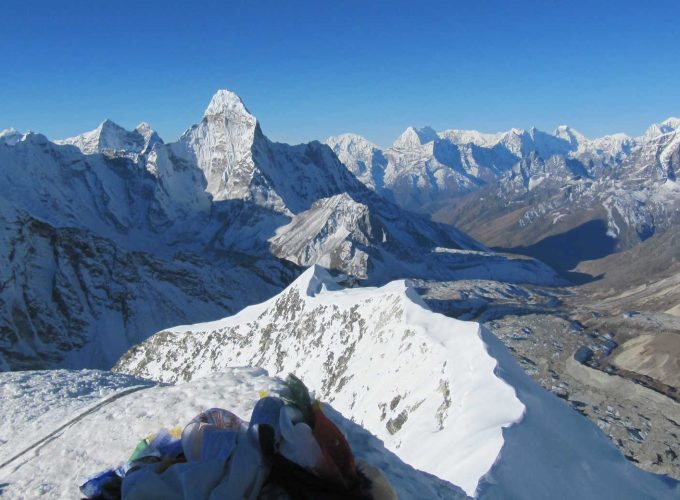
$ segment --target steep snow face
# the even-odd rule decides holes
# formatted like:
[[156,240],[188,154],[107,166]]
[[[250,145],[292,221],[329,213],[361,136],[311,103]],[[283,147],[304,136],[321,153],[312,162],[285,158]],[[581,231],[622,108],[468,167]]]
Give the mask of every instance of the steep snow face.
[[409,149],[415,147],[419,147],[433,141],[437,140],[437,133],[430,127],[429,126],[418,129],[414,127],[408,127],[395,141],[392,148],[399,149]]
[[412,466],[433,474],[483,498],[519,498],[562,497],[568,491],[584,498],[637,498],[648,495],[670,498],[679,491],[676,484],[640,471],[627,461],[598,429],[559,400],[531,382],[500,342],[477,324],[459,321],[431,312],[404,282],[394,282],[381,288],[342,289],[320,268],[312,268],[278,296],[224,320],[164,330],[128,352],[119,362],[115,370],[169,382],[194,380],[228,366],[257,365],[279,375],[292,371],[307,381],[320,397],[384,441],[386,447]]
[[248,190],[255,174],[255,167],[252,155],[252,149],[256,136],[261,134],[256,118],[250,113],[237,95],[227,90],[220,90],[213,97],[205,111],[202,121],[185,132],[173,149],[193,160],[204,173],[207,183],[206,190],[217,200],[238,198],[243,199],[247,197]]
[[445,141],[441,141],[426,128],[424,133],[409,127],[384,154],[388,161],[385,171],[384,184],[398,204],[412,211],[422,211],[424,207],[436,202],[442,193],[459,192],[466,192],[474,188],[477,181],[475,177],[469,173],[460,148],[456,145]]
[[[250,368],[233,368],[188,383],[171,386],[153,384],[148,381],[110,372],[68,371],[0,373],[0,391],[3,395],[3,404],[0,408],[0,481],[3,498],[80,498],[79,487],[90,475],[125,462],[140,440],[160,429],[186,425],[197,414],[211,407],[228,409],[247,421],[262,390],[277,396],[282,388],[282,381],[267,376],[265,370]],[[377,438],[326,405],[324,412],[345,434],[355,456],[380,469],[390,482],[400,498],[463,499],[466,495],[453,485],[412,468],[386,449]]]
[[661,135],[669,133],[674,132],[680,129],[680,118],[671,117],[660,123],[653,124],[648,128],[643,137],[647,139],[653,139]]
[[162,140],[154,130],[146,123],[142,123],[136,127],[134,131],[128,131],[108,119],[95,129],[77,136],[57,141],[56,144],[75,146],[85,154],[92,154],[108,152],[123,152],[135,155],[149,152],[155,144],[162,144]]
[[269,240],[273,253],[306,268],[315,263],[331,269],[338,269],[360,279],[367,279],[368,257],[366,251],[373,241],[380,240],[379,228],[372,228],[370,211],[367,206],[357,202],[347,195],[343,194],[315,202],[310,209],[295,216],[288,225],[279,228],[274,237]]
[[366,188],[350,174],[328,147],[317,142],[295,146],[270,142],[263,134],[256,119],[233,92],[222,90],[216,93],[207,109],[201,122],[187,131],[173,148],[175,154],[191,162],[195,162],[203,172],[207,181],[206,189],[216,201],[237,199],[253,203],[279,213],[290,215],[309,208],[313,202],[320,198],[344,192],[362,191]]
[[581,144],[588,140],[583,134],[572,128],[567,125],[561,125],[554,131],[553,135],[558,138],[563,140],[569,143],[571,149],[576,149]]

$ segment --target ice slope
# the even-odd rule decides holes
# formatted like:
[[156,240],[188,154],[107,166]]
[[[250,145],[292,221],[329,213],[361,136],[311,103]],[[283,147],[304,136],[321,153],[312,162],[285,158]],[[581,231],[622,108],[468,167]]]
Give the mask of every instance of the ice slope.
[[464,322],[431,312],[403,280],[377,288],[340,288],[322,268],[310,268],[280,295],[220,321],[174,328],[160,332],[127,353],[115,367],[117,371],[168,382],[196,379],[229,366],[259,365],[278,375],[292,371],[308,381],[322,398],[384,441],[386,446],[407,463],[461,487],[467,493],[492,498],[568,498],[573,490],[588,493],[582,498],[639,498],[644,494],[667,499],[678,493],[676,484],[638,470],[624,458],[595,426],[527,378],[500,342],[475,323]]
[[[141,438],[159,430],[185,424],[198,413],[210,407],[221,407],[232,411],[244,419],[248,419],[261,390],[275,395],[282,386],[280,380],[268,377],[264,369],[236,368],[178,385],[156,385],[147,381],[109,372],[85,371],[59,371],[0,373],[0,390],[11,399],[4,399],[0,411],[2,440],[0,444],[0,494],[4,499],[31,498],[79,498],[78,486],[90,475],[125,461]],[[381,469],[385,474],[401,498],[457,499],[466,497],[461,490],[446,482],[408,466],[395,455],[386,450],[379,440],[328,406],[325,411],[345,433],[356,456]]]

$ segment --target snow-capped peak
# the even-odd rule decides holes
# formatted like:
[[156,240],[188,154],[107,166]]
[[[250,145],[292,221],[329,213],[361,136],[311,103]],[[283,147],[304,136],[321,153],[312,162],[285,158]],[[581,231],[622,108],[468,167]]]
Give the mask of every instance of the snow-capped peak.
[[0,132],[0,137],[4,137],[16,134],[19,133],[13,128],[9,128],[1,131]]
[[[265,302],[248,307],[237,314],[209,323],[179,326],[158,333],[123,356],[113,370],[165,382],[198,380],[231,366],[257,365],[276,374],[297,373],[323,399],[381,439],[387,448],[415,468],[440,477],[478,498],[530,498],[563,497],[566,490],[575,498],[677,498],[678,484],[636,469],[593,424],[530,380],[500,341],[477,323],[461,321],[432,312],[403,279],[378,288],[343,288],[323,269],[314,265],[282,292]],[[416,497],[434,498],[424,493]]]
[[147,122],[142,122],[136,126],[135,130],[145,137],[150,135],[156,133],[152,128]]
[[578,145],[587,141],[587,138],[582,134],[576,130],[572,128],[567,125],[561,125],[552,133],[556,137],[562,139],[568,142],[573,146],[578,146]]
[[344,150],[362,151],[364,150],[379,149],[379,147],[364,137],[360,135],[352,133],[346,133],[335,136],[330,136],[323,142],[335,150],[337,147]]
[[653,124],[648,128],[644,135],[644,137],[648,139],[652,139],[661,135],[673,132],[680,129],[680,118],[671,117],[660,123]]
[[13,128],[9,128],[4,130],[0,131],[0,142],[6,144],[13,145],[20,140],[24,135],[17,131]]
[[115,151],[136,154],[144,153],[152,148],[154,144],[163,142],[157,133],[146,123],[141,123],[134,131],[129,131],[107,118],[94,130],[69,138],[54,142],[63,145],[72,145],[78,148],[85,154],[94,154],[106,151]]
[[437,140],[438,136],[435,130],[428,126],[421,128],[416,128],[411,126],[406,129],[394,143],[393,148],[403,148],[416,147]]
[[255,118],[248,110],[238,95],[230,90],[222,89],[215,93],[204,113],[204,117],[207,117],[215,115],[223,115],[232,118],[238,116],[245,116],[253,119]]

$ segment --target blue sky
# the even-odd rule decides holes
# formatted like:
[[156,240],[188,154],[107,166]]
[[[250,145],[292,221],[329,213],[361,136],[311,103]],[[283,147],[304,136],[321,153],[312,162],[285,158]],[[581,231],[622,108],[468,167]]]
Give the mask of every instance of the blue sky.
[[349,131],[359,133],[382,145],[390,144],[408,125],[495,131],[534,125],[548,132],[564,122],[591,136],[622,131],[636,136],[650,124],[680,113],[680,2],[673,0],[637,1],[484,1],[333,2],[261,1],[23,1],[3,2],[0,18],[0,128],[41,131],[54,140],[91,129],[107,117],[128,128],[147,120],[166,140],[173,140],[200,117],[214,91],[221,87],[236,91],[261,122],[265,134],[276,141],[301,142]]

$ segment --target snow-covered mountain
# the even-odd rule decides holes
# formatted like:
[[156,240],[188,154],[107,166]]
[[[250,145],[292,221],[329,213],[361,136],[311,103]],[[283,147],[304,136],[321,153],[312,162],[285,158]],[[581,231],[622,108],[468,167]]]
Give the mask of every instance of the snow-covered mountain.
[[461,487],[469,495],[485,498],[672,498],[680,492],[677,482],[641,471],[625,459],[599,429],[530,380],[502,344],[479,324],[459,321],[431,312],[402,280],[377,288],[342,289],[322,268],[312,267],[279,295],[230,317],[211,323],[182,326],[162,331],[128,352],[114,370],[166,382],[192,381],[200,385],[203,377],[229,366],[258,365],[277,375],[292,371],[308,382],[321,398],[383,440],[387,448],[409,464]]
[[399,278],[478,278],[546,284],[557,283],[555,272],[537,261],[495,254],[457,229],[405,211],[361,183],[326,145],[316,142],[294,146],[272,142],[264,136],[257,120],[233,92],[217,91],[201,119],[175,143],[163,143],[147,124],[129,132],[107,120],[92,132],[56,143],[39,134],[4,131],[0,139],[0,252],[6,264],[0,271],[0,370],[54,366],[108,368],[127,348],[163,327],[217,318],[273,295],[292,281],[302,268],[319,262],[351,279],[376,284]]
[[0,142],[5,143],[11,145],[15,144],[19,140],[20,140],[23,135],[14,129],[10,128],[0,131]]
[[150,151],[155,144],[163,142],[156,132],[146,123],[141,123],[132,131],[128,131],[108,119],[95,129],[77,136],[55,142],[64,145],[74,145],[85,154],[105,153],[105,151],[135,154],[142,154]]
[[326,142],[337,156],[360,181],[372,190],[383,192],[385,169],[387,161],[379,147],[359,135],[353,134],[344,134],[339,136],[328,138]]
[[419,129],[409,128],[387,150],[358,148],[352,145],[366,143],[365,139],[352,135],[352,141],[330,138],[326,141],[348,165],[355,165],[369,158],[385,158],[375,179],[367,179],[368,171],[360,178],[366,185],[408,209],[433,214],[435,219],[456,225],[491,246],[512,247],[529,246],[551,236],[565,233],[589,222],[602,221],[602,230],[592,237],[607,246],[607,238],[613,240],[613,248],[626,249],[675,223],[680,209],[676,173],[680,165],[680,120],[673,118],[651,126],[643,136],[633,138],[620,133],[591,140],[569,126],[559,126],[552,135],[533,129],[490,134],[464,130],[448,130],[438,133],[430,128]]
[[[419,129],[409,126],[391,147],[383,151],[360,136],[349,134],[328,138],[326,142],[361,180],[372,189],[392,195],[401,206],[414,211],[427,211],[429,205],[439,203],[449,197],[474,190],[507,171],[523,157],[534,151],[543,155],[564,154],[573,148],[568,141],[556,135],[550,135],[533,128],[528,131],[513,129],[505,133],[487,134],[469,130],[446,130],[440,133],[429,127]],[[365,165],[372,165],[372,170]]]

